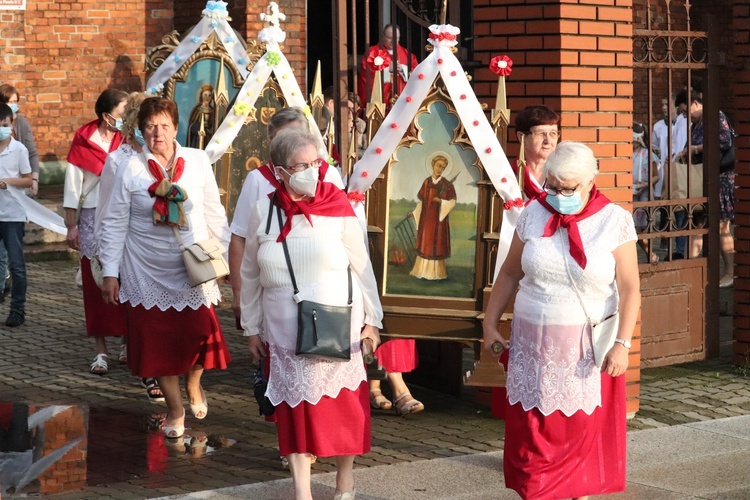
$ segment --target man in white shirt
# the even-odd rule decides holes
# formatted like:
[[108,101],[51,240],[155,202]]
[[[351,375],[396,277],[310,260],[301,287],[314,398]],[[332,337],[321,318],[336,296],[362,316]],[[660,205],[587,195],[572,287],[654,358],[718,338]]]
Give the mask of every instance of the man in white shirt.
[[12,279],[10,313],[4,324],[9,327],[21,326],[25,320],[26,287],[27,287],[25,262],[23,252],[23,243],[24,227],[27,219],[25,210],[16,198],[24,195],[23,189],[31,187],[33,183],[28,151],[24,145],[12,138],[12,126],[13,112],[7,104],[0,104],[0,238],[7,250],[9,267]]
[[653,127],[651,146],[653,151],[659,158],[659,180],[654,186],[653,194],[656,199],[661,198],[664,178],[664,170],[667,158],[668,152],[669,118],[669,102],[667,98],[661,99],[661,107],[663,118],[656,122]]
[[[673,126],[672,133],[672,163],[675,164],[675,168],[683,168],[687,169],[687,159],[683,157],[683,153],[687,145],[687,139],[689,130],[688,126],[689,122],[687,115],[688,104],[687,99],[687,90],[681,90],[675,98],[675,106],[678,113]],[[687,237],[683,236],[675,238],[675,247],[671,259],[678,260],[684,258],[687,241]],[[675,229],[684,229],[685,219],[687,215],[686,210],[675,210]]]

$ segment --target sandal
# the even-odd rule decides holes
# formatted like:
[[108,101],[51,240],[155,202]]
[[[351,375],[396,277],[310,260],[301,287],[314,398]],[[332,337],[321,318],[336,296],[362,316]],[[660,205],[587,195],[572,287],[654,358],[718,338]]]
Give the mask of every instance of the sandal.
[[96,355],[94,361],[90,367],[90,373],[98,375],[103,375],[107,374],[108,370],[108,361],[107,363],[108,355],[105,353],[100,353]]
[[384,410],[389,410],[392,408],[392,404],[390,400],[383,396],[380,389],[370,389],[370,402],[371,408],[375,409]]
[[[200,420],[206,418],[208,409],[207,406],[207,400],[204,392],[202,386],[199,388],[201,389],[202,403],[194,404],[189,402],[189,406],[192,414],[195,418]],[[186,388],[186,392],[188,392],[187,387]],[[188,400],[189,398],[189,392],[188,394]]]
[[141,382],[142,386],[146,389],[146,393],[148,400],[152,403],[164,402],[165,398],[162,392],[157,380],[154,378],[141,378]]
[[128,363],[127,362],[127,344],[121,344],[118,359],[119,363],[124,364]]
[[185,412],[183,408],[183,416],[177,421],[181,420],[183,422],[179,425],[167,425],[166,418],[162,430],[167,438],[179,438],[183,436],[185,428],[184,425]]
[[398,397],[394,400],[394,408],[397,414],[401,416],[420,412],[424,410],[424,405],[419,401],[413,398],[413,396],[408,392]]

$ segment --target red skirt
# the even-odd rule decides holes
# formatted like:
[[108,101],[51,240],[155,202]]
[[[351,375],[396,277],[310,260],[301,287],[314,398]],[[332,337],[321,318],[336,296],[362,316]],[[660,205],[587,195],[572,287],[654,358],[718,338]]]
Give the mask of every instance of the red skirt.
[[105,303],[102,298],[102,292],[93,279],[90,267],[90,260],[83,256],[80,261],[86,326],[86,334],[91,337],[120,336],[127,334],[127,325],[125,313],[125,308],[122,304],[114,305]]
[[147,310],[142,305],[133,306],[126,302],[128,322],[128,365],[133,375],[140,377],[150,377],[171,376],[185,374],[195,365],[201,365],[205,369],[225,369],[231,360],[214,307],[203,306],[196,310],[187,307],[181,311],[170,308],[162,312],[157,306]]
[[284,456],[294,453],[309,453],[319,457],[358,455],[370,452],[371,442],[371,421],[368,383],[364,380],[356,391],[342,389],[336,398],[325,396],[315,405],[304,401],[293,408],[284,402],[277,406],[274,415],[277,426],[280,455]]
[[602,373],[602,405],[589,416],[580,410],[568,418],[558,410],[548,416],[543,416],[536,407],[526,413],[520,403],[507,407],[504,456],[504,471],[506,487],[515,490],[522,498],[545,499],[572,498],[625,491],[626,481],[626,397],[624,376],[614,378]]
[[381,366],[389,373],[405,373],[413,371],[418,365],[418,356],[415,339],[394,339],[385,342],[379,346],[375,353]]

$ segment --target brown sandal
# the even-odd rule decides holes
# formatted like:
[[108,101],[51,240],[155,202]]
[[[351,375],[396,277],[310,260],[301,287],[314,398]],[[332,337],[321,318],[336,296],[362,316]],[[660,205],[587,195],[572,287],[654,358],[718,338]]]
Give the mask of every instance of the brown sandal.
[[373,409],[385,410],[389,410],[392,408],[392,404],[390,400],[383,396],[380,389],[370,389],[370,404]]

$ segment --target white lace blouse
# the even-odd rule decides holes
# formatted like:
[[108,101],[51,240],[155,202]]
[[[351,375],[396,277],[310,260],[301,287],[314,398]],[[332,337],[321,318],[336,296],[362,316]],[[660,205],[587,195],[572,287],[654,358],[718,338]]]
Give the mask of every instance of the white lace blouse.
[[514,306],[507,386],[510,404],[522,403],[524,410],[537,408],[546,416],[559,409],[568,417],[580,409],[589,414],[601,403],[600,379],[594,360],[584,312],[570,282],[563,258],[567,259],[571,274],[592,318],[599,321],[614,313],[618,306],[613,251],[625,242],[637,240],[631,214],[615,204],[609,204],[597,213],[581,221],[578,225],[587,259],[586,270],[582,269],[569,254],[567,229],[560,228],[552,237],[541,237],[551,214],[535,200],[523,211],[515,228],[524,245],[522,260],[524,276],[520,282]]
[[[99,256],[104,276],[121,277],[120,301],[142,306],[149,309],[155,306],[162,310],[173,308],[179,311],[187,307],[194,309],[218,303],[222,295],[215,280],[193,288],[189,285],[186,271],[172,227],[153,224],[153,211],[154,199],[149,195],[148,188],[155,180],[148,170],[144,157],[154,158],[145,146],[142,154],[131,157],[127,163],[118,169],[109,201],[101,215],[101,232]],[[185,159],[184,173],[177,183],[186,191],[188,198],[183,204],[190,228],[181,231],[182,242],[187,245],[209,238],[208,228],[227,248],[230,234],[224,209],[221,204],[217,185],[209,159],[204,151],[190,148],[183,148],[176,144],[176,156]]]
[[351,338],[351,360],[347,362],[324,361],[295,355],[297,328],[297,307],[293,297],[293,290],[281,243],[276,242],[280,229],[274,212],[269,234],[265,234],[269,202],[265,199],[259,201],[250,215],[245,251],[242,266],[242,290],[241,295],[242,325],[246,335],[262,334],[264,340],[269,343],[271,367],[267,395],[274,405],[284,402],[295,408],[303,400],[315,405],[323,396],[336,397],[342,388],[355,390],[366,378],[359,341],[361,328],[366,324],[380,328],[383,315],[378,295],[376,282],[359,222],[356,217],[336,217],[312,216],[312,226],[302,214],[294,216],[287,242],[294,272],[302,299],[333,305],[345,305],[347,300],[347,266],[352,265],[353,296]]

